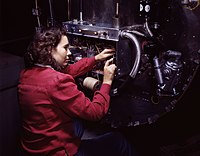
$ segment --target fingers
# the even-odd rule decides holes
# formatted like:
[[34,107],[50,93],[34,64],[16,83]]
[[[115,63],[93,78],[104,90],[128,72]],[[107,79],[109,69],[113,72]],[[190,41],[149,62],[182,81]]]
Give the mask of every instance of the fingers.
[[114,55],[115,49],[104,49],[102,52],[95,56],[95,60],[98,61],[104,61],[105,60],[113,55]]
[[104,49],[102,52],[105,54],[114,54],[115,50],[116,49]]
[[103,51],[108,52],[114,52],[116,50],[114,48],[110,49],[106,49],[108,48],[104,49]]
[[105,62],[104,69],[104,74],[103,83],[106,83],[111,85],[115,74],[116,66],[117,65],[113,64],[113,58],[110,59]]
[[113,63],[113,58],[110,58],[112,59],[107,60],[105,64],[105,66],[108,66]]
[[116,65],[114,64],[113,63],[113,58],[112,58],[108,60],[107,60],[104,67],[107,68],[107,69],[112,71],[113,73],[116,69]]

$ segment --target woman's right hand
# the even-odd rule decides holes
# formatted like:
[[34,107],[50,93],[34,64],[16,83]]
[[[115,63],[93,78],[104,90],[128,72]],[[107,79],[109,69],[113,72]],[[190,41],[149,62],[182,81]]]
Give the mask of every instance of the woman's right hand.
[[108,60],[107,60],[104,66],[104,72],[103,83],[105,83],[111,85],[114,78],[116,67],[115,63],[114,65],[113,62],[113,58],[112,58]]

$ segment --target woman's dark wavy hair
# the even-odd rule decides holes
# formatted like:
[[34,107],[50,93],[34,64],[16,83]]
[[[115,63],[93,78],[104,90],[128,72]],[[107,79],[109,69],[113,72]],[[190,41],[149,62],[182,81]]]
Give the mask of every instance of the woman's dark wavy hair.
[[60,71],[62,67],[60,66],[52,56],[51,54],[53,48],[56,48],[60,41],[62,36],[67,36],[67,34],[64,28],[60,26],[58,26],[54,27],[43,28],[38,32],[36,32],[33,39],[30,43],[24,56],[25,64],[26,68],[28,68],[33,67],[36,63],[45,65],[49,65],[55,69],[56,70]]

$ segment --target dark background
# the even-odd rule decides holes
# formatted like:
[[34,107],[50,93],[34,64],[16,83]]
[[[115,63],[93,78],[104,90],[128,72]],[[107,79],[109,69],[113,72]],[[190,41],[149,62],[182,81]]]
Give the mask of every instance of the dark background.
[[[5,0],[1,0],[0,3],[0,156],[19,156],[19,150],[18,141],[20,133],[20,114],[18,105],[17,92],[17,87],[19,76],[20,70],[24,68],[23,60],[23,56],[30,41],[38,26],[37,19],[32,13],[32,9],[35,8],[35,0],[23,0],[19,1]],[[49,7],[49,0],[38,0],[38,5],[41,11],[40,20],[42,26],[46,26],[50,18]],[[65,12],[66,5],[65,0],[59,0],[59,3],[53,4],[54,9],[58,10],[55,13],[56,18],[55,21],[65,21],[67,12]]]
[[[150,125],[145,125],[134,128],[125,128],[121,130],[127,135],[127,137],[137,145],[143,155],[149,155],[156,156],[154,155],[173,156],[196,156],[200,155],[200,104],[199,100],[200,92],[199,94],[200,84],[200,71],[198,70],[196,75],[185,95],[183,97],[178,103],[174,110],[168,113],[155,123]],[[11,54],[17,56],[22,57],[34,32],[37,25],[36,17],[32,15],[32,10],[35,6],[34,0],[20,0],[22,1],[0,0],[0,52]],[[67,20],[67,4],[65,0],[53,1],[54,21],[59,23]],[[10,144],[8,144],[14,140],[5,139],[7,138],[6,134],[0,134],[0,142],[4,141],[8,142],[7,147],[0,147],[0,156],[11,156],[17,155],[17,148]],[[40,17],[42,25],[48,25],[50,17],[48,1],[47,0],[39,1],[38,4],[41,9],[41,15]],[[6,113],[8,119],[13,120],[15,117],[8,109]],[[10,96],[11,92],[4,94],[5,89],[0,89],[0,96]],[[1,100],[0,103],[0,108],[3,112],[6,101]],[[5,127],[7,123],[2,118],[0,127]],[[16,127],[11,129],[8,129],[12,134]],[[10,62],[9,57],[7,63],[12,65],[12,60]],[[11,72],[10,77],[16,77]],[[1,77],[6,76],[1,73]],[[0,61],[2,61],[2,57],[0,56]]]
[[[33,9],[35,9],[35,1],[33,0],[28,1],[24,0],[21,1],[1,0],[0,5],[0,50],[8,52],[17,55],[21,56],[23,55],[30,40],[38,25],[37,21],[36,16],[33,15],[32,10]],[[58,22],[59,23],[63,21],[67,20],[67,1],[63,0],[58,0],[60,1],[52,1],[52,5],[54,21]],[[48,21],[50,21],[50,17],[49,2],[48,0],[44,0],[42,1],[38,0],[38,5],[40,12],[41,13],[39,19],[40,17],[41,26],[45,26],[48,25]]]

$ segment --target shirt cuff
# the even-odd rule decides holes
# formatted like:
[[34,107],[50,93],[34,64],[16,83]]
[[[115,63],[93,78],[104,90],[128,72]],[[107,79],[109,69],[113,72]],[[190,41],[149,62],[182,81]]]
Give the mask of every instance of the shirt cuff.
[[101,92],[108,94],[110,93],[111,85],[107,84],[102,84],[100,89],[100,93]]

